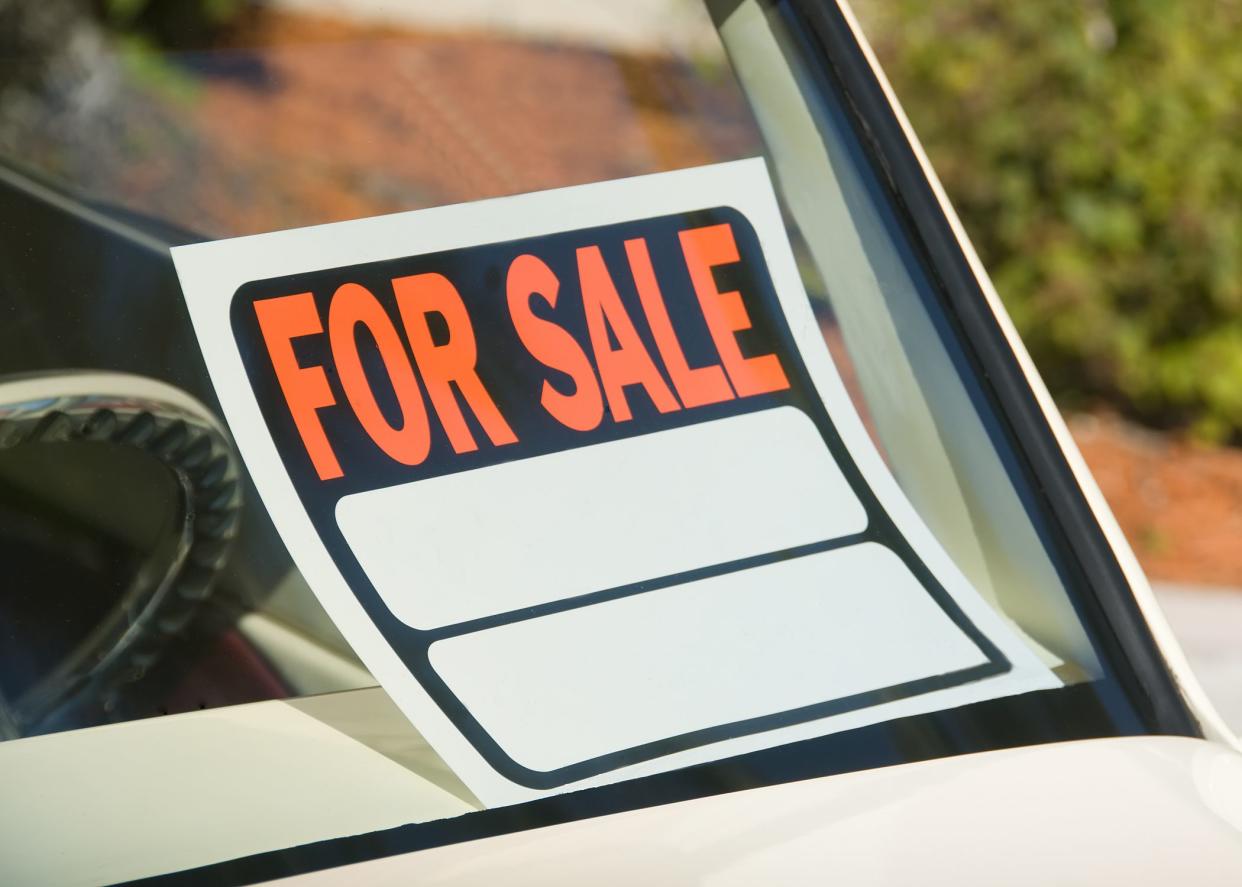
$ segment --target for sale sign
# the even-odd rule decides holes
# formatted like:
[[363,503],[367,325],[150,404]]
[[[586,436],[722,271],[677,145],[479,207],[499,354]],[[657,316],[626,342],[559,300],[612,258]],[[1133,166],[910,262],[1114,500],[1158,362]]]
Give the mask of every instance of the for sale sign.
[[971,588],[905,500],[866,436],[817,331],[761,160],[753,160],[175,249],[174,256],[205,356],[250,473],[303,574],[368,666],[451,766],[489,805],[664,770],[908,714],[1057,684],[1049,672]]

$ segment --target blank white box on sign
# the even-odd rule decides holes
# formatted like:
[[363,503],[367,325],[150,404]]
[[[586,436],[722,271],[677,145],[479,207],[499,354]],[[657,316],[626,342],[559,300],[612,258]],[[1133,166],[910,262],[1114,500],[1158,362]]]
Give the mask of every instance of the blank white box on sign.
[[810,418],[796,408],[786,406],[346,496],[336,506],[337,523],[373,587],[397,618],[418,629],[436,628],[861,532],[866,528],[867,516]]
[[984,664],[986,655],[956,626],[893,552],[875,543],[861,543],[436,641],[430,648],[430,664],[512,759],[532,770],[547,771],[690,732],[784,712]]

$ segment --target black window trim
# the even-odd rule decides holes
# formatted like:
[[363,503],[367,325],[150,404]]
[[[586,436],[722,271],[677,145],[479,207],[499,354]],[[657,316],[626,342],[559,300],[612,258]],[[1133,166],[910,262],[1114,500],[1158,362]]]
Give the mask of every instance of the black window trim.
[[1046,510],[1086,578],[1099,613],[1094,626],[1109,629],[1101,642],[1130,666],[1117,674],[1146,725],[1154,732],[1199,737],[1204,733],[1190,710],[1140,608],[1119,559],[1058,440],[962,242],[899,114],[851,18],[837,0],[784,0],[818,45],[818,58],[824,61],[842,96],[871,161],[944,302],[951,319],[960,326],[963,345],[975,361],[1008,429],[1012,446],[1030,474]]

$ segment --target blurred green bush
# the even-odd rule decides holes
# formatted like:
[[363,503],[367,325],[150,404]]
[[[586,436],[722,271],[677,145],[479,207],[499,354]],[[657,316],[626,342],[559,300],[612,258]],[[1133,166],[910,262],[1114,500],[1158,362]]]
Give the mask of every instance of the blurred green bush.
[[209,44],[221,33],[261,7],[259,0],[93,0],[94,9],[104,25],[122,33],[139,35],[159,45],[174,48],[194,48]]
[[1024,3],[1011,0],[886,0],[860,9],[890,79],[1045,378],[1064,406],[1082,408],[1105,402],[1154,425],[1189,427],[1204,438],[1237,438],[1242,430],[1242,2],[1235,0],[1132,0]]

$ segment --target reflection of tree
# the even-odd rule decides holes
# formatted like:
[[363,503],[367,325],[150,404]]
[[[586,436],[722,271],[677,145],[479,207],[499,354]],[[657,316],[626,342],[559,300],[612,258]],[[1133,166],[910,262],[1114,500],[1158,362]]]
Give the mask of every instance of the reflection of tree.
[[74,153],[60,148],[95,131],[118,82],[117,61],[106,51],[104,35],[85,4],[71,0],[0,0],[0,154],[21,158],[31,132],[42,133],[39,165],[54,168],[59,163],[74,163]]

